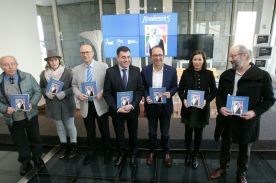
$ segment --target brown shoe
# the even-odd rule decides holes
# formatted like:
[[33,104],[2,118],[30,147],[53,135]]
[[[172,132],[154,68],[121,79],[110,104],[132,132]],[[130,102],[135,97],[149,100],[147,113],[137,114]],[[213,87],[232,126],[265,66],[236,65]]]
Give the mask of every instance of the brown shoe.
[[154,159],[155,155],[155,153],[149,153],[148,157],[147,158],[147,165],[151,165]]
[[243,176],[237,176],[236,179],[238,183],[247,183],[247,181],[245,177]]
[[212,180],[213,179],[216,179],[220,177],[220,176],[228,171],[228,169],[224,169],[220,168],[212,172],[210,176]]
[[165,154],[164,156],[164,160],[167,166],[170,167],[172,166],[172,159],[171,159],[169,154]]

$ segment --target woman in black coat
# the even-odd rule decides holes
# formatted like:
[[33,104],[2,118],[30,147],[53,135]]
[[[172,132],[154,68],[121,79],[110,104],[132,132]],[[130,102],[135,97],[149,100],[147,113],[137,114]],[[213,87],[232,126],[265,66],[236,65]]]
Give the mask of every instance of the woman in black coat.
[[[213,100],[216,94],[216,85],[214,76],[212,71],[208,70],[207,69],[206,55],[202,50],[198,50],[193,52],[189,60],[189,64],[187,69],[183,71],[179,84],[178,94],[182,102],[181,117],[181,122],[185,124],[185,140],[187,151],[185,160],[185,164],[188,166],[190,164],[190,160],[192,157],[192,164],[193,168],[198,168],[198,158],[197,158],[201,143],[202,139],[203,128],[209,124],[210,112],[210,107],[209,103]],[[204,97],[204,103],[202,107],[190,107],[190,104],[187,103],[188,90],[199,90],[205,92]],[[193,157],[191,151],[191,146],[193,131],[195,132],[194,139],[194,148]]]

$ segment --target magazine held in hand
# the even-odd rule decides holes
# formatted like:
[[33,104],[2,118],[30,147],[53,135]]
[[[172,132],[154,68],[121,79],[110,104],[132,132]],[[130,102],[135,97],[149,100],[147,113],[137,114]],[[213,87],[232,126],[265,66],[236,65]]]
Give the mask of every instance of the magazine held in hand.
[[119,108],[126,105],[130,104],[133,100],[133,91],[130,91],[126,92],[117,92],[117,108]]
[[151,99],[153,104],[157,104],[155,103],[159,104],[166,103],[166,96],[163,94],[166,92],[166,88],[165,87],[159,88],[154,88],[150,87],[149,90],[150,95],[150,99]]
[[201,108],[204,104],[204,97],[205,91],[193,90],[188,90],[187,103],[188,106],[197,107]]
[[59,81],[52,78],[51,77],[46,88],[46,92],[51,92],[49,93],[55,94],[59,93],[62,89],[64,84],[64,82]]
[[29,95],[27,94],[12,94],[11,96],[10,94],[10,99],[11,107],[17,110],[18,111],[29,110]]
[[96,81],[91,81],[93,82],[83,82],[81,83],[82,93],[88,96],[89,97],[93,97],[98,94],[97,84]]
[[245,96],[233,96],[229,95],[227,98],[227,103],[226,107],[227,109],[232,111],[233,115],[241,116],[242,114],[247,112],[248,110],[248,105],[249,97]]

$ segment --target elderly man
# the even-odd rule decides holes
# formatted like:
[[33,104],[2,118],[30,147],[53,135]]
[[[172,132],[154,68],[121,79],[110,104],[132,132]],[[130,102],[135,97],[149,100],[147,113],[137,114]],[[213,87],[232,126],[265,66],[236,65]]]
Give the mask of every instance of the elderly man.
[[[243,45],[238,45],[230,48],[229,61],[232,65],[232,69],[227,70],[220,75],[219,86],[216,98],[216,103],[219,113],[217,117],[217,121],[215,133],[215,138],[218,142],[220,135],[222,138],[222,142],[220,158],[220,168],[212,172],[210,176],[213,179],[219,178],[222,174],[226,173],[229,167],[231,143],[239,144],[239,155],[238,155],[236,176],[237,182],[243,183],[247,183],[245,176],[248,169],[250,158],[250,150],[253,143],[259,140],[260,122],[260,117],[265,112],[274,104],[275,100],[273,91],[271,78],[267,72],[260,69],[250,62],[253,60],[251,51]],[[233,115],[233,111],[226,109],[227,98],[228,94],[236,96],[249,96],[249,101],[248,112],[244,112],[239,116]]]
[[[0,65],[3,71],[0,77],[0,113],[3,114],[5,123],[7,124],[17,150],[19,154],[18,161],[22,164],[20,168],[20,173],[23,177],[32,167],[30,160],[33,160],[36,166],[44,166],[44,162],[41,158],[42,153],[42,149],[38,123],[38,111],[37,104],[41,98],[41,88],[31,74],[23,72],[18,69],[18,64],[15,58],[11,56],[5,56],[0,58]],[[29,110],[18,111],[10,106],[10,94],[29,94]]]
[[[144,87],[145,109],[147,113],[147,117],[149,124],[149,132],[150,152],[147,159],[147,164],[150,165],[153,161],[156,154],[157,138],[157,134],[158,120],[160,121],[161,137],[161,142],[164,158],[165,163],[169,168],[172,164],[172,160],[169,154],[170,145],[169,142],[170,136],[169,132],[171,115],[173,111],[173,105],[172,96],[178,91],[177,80],[176,69],[163,63],[164,57],[165,52],[162,46],[157,45],[153,47],[150,51],[150,57],[153,64],[143,67],[141,73],[145,88]],[[165,87],[167,91],[162,95],[166,96],[166,104],[154,104],[150,98],[149,89],[150,87],[154,88],[158,88]]]
[[[86,156],[83,160],[84,165],[85,164],[89,163],[96,153],[96,130],[95,119],[96,119],[102,138],[103,145],[105,153],[104,156],[104,162],[109,163],[111,159],[110,148],[110,135],[109,131],[108,110],[109,109],[107,104],[103,97],[103,90],[105,74],[108,67],[106,63],[99,62],[93,59],[94,54],[93,50],[91,46],[87,44],[81,46],[80,50],[80,54],[82,59],[84,63],[79,65],[74,68],[73,79],[72,84],[73,88],[73,92],[80,102],[80,106],[81,114],[82,115],[87,133],[87,145],[88,151]],[[91,81],[96,81],[98,94],[93,97],[89,97],[82,89],[81,83]]]

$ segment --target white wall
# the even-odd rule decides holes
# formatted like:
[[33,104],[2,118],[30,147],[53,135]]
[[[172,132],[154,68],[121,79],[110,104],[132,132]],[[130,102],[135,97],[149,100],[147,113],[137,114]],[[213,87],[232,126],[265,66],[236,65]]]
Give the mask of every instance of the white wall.
[[39,81],[39,75],[43,69],[41,55],[37,22],[37,15],[36,4],[35,0],[0,0],[0,22],[1,26],[0,33],[0,57],[7,55],[11,55],[15,57],[19,64],[19,69],[26,72],[30,73],[34,76],[37,81]]

